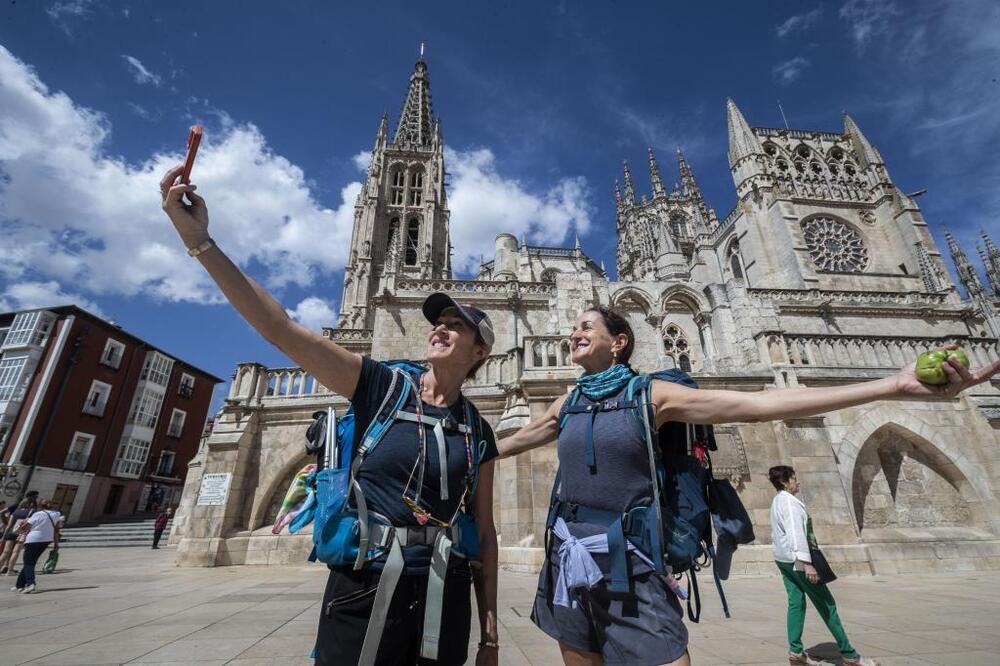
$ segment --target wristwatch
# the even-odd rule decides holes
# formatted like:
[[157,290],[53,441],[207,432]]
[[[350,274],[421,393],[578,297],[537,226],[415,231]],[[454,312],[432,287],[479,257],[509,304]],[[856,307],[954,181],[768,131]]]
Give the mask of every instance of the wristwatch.
[[484,640],[479,642],[479,648],[490,648],[499,649],[499,642],[492,640]]

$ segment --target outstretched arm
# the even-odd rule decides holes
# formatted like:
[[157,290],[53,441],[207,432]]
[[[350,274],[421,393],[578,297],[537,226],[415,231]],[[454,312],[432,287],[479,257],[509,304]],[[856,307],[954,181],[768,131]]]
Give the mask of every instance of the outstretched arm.
[[[329,389],[349,399],[353,397],[361,369],[361,358],[292,320],[281,305],[263,288],[239,269],[217,246],[213,245],[196,256],[228,300],[250,325]],[[161,182],[162,207],[173,223],[182,240],[189,249],[199,247],[208,240],[208,214],[205,200],[194,192],[195,185],[174,184],[183,167],[179,166],[168,171]],[[186,193],[192,204],[185,204],[182,198]]]
[[[482,641],[496,643],[498,639],[497,609],[498,553],[497,537],[493,513],[493,483],[495,460],[490,460],[480,466],[478,484],[473,500],[473,508],[478,532],[480,552],[479,566],[473,568],[473,579]],[[480,666],[498,664],[497,648],[482,647],[477,655],[476,664]]]
[[558,417],[563,404],[568,396],[563,396],[555,401],[546,411],[541,418],[532,421],[515,433],[499,441],[498,446],[499,453],[501,458],[517,455],[555,440],[559,433]]
[[949,380],[947,384],[936,386],[917,381],[913,366],[902,369],[895,375],[876,380],[833,387],[797,387],[769,391],[745,392],[726,390],[697,390],[658,380],[653,383],[652,398],[655,406],[658,426],[671,420],[700,424],[767,421],[810,416],[884,399],[945,399],[954,397],[964,390],[988,380],[1000,371],[1000,359],[974,372],[970,371],[952,357],[942,365]]

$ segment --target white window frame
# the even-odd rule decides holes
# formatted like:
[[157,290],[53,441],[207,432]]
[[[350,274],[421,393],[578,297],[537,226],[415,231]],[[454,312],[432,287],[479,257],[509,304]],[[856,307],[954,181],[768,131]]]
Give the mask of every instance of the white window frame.
[[0,329],[0,347],[2,347],[7,336],[10,330],[10,327],[4,327]]
[[147,354],[141,374],[141,379],[160,386],[167,387],[172,370],[174,359],[167,356],[156,351],[152,351]]
[[162,393],[149,388],[145,388],[137,393],[130,408],[128,419],[128,424],[135,424],[141,427],[151,428],[155,429],[162,406],[164,397]]
[[4,347],[25,346],[31,341],[35,330],[40,320],[42,314],[41,310],[19,312],[14,318],[4,342]]
[[[78,431],[74,433],[67,451],[67,456],[64,465],[64,469],[75,471],[85,471],[86,469],[96,436],[88,433]],[[75,457],[79,459],[75,466],[72,465],[74,456],[74,450],[78,441],[84,440],[85,444],[83,446],[82,453],[78,453]]]
[[[98,417],[103,417],[105,411],[111,395],[112,385],[96,380],[93,380],[81,411],[87,414]],[[95,396],[99,398],[97,402],[94,401]]]
[[[114,369],[118,369],[125,352],[126,345],[112,338],[108,338],[104,349],[102,353],[100,362],[101,364]],[[109,358],[109,353],[112,349],[116,350],[115,358]]]
[[12,355],[5,355],[0,361],[0,402],[4,402],[16,399],[20,388],[23,382],[22,375],[29,359],[28,354],[14,356]]
[[[167,436],[176,438],[180,438],[182,435],[186,419],[186,411],[175,408],[172,411],[170,420],[167,432]],[[175,428],[174,426],[175,420],[179,414],[180,416],[179,425]]]
[[148,458],[151,442],[138,438],[125,435],[122,439],[117,453],[113,469],[113,475],[125,478],[138,478],[141,474]]
[[[193,395],[196,378],[192,375],[182,372],[178,386],[178,394],[184,397],[189,398],[193,397]],[[187,386],[189,390],[185,391],[185,386]]]
[[[169,449],[162,449],[156,467],[155,474],[156,476],[169,477],[173,474],[176,463],[176,451]],[[162,471],[165,456],[169,456],[170,462],[170,467],[167,471]]]

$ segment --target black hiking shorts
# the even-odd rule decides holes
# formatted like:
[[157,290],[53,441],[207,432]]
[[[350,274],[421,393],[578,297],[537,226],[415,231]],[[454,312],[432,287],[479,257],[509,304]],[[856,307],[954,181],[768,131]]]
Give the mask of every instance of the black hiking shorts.
[[[428,575],[401,575],[391,602],[376,660],[378,666],[409,666],[417,664],[461,665],[467,661],[471,626],[471,571],[466,561],[450,568],[445,579],[439,655],[436,661],[421,659],[419,655],[423,629],[424,605]],[[351,566],[331,567],[323,599],[316,642],[315,665],[320,666],[344,666],[358,663],[381,572],[366,567],[356,572]]]

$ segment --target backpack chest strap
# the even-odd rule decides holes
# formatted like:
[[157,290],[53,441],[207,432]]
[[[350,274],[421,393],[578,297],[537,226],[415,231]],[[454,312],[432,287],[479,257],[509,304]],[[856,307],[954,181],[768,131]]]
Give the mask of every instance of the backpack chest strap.
[[393,413],[392,418],[424,425],[431,426],[435,437],[438,453],[440,480],[440,499],[444,501],[449,499],[447,451],[445,431],[457,432],[468,435],[471,431],[468,425],[459,423],[448,416],[439,419],[423,414],[418,414],[397,409]]
[[596,451],[594,441],[594,424],[598,413],[615,411],[625,409],[633,409],[639,404],[633,400],[608,400],[585,404],[575,404],[564,407],[566,415],[583,414],[589,415],[585,428],[585,454],[587,464],[592,474],[596,474]]

